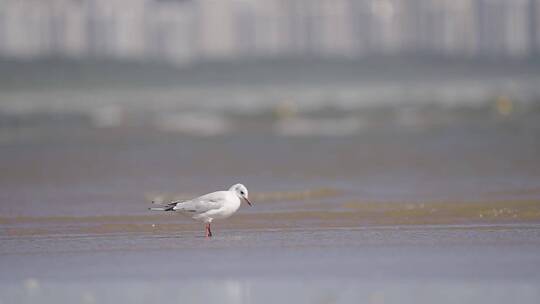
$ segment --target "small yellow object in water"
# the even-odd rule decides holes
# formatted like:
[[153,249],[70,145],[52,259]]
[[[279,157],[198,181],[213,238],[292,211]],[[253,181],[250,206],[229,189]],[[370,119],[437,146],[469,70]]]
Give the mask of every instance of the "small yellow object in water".
[[496,109],[499,114],[503,116],[507,116],[513,112],[513,102],[506,96],[502,95],[497,98],[496,105]]

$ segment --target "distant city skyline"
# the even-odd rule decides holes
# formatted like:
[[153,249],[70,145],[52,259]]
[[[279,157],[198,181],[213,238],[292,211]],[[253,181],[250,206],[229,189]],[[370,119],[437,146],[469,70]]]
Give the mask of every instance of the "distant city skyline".
[[539,54],[540,47],[540,0],[280,0],[204,0],[198,1],[154,0],[0,0],[0,57],[27,59],[53,56],[79,59],[94,58],[164,61],[181,65],[206,60],[309,55],[313,56],[359,58],[369,55],[398,55],[415,53],[470,57],[496,56],[516,58]]

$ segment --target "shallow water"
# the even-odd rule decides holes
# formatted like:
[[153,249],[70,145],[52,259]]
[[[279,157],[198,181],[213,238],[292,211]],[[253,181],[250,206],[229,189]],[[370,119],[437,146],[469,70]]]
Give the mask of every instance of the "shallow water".
[[434,301],[448,303],[458,301],[466,303],[505,303],[509,299],[517,300],[521,303],[535,303],[539,300],[540,232],[538,225],[514,225],[488,226],[455,226],[377,227],[357,229],[265,230],[224,230],[211,240],[185,233],[143,234],[36,236],[12,238],[3,237],[0,249],[2,272],[0,279],[0,300],[9,303],[30,303],[39,298],[42,303],[75,301],[105,303],[124,301],[146,302],[150,299],[161,302],[217,300],[227,303],[274,303],[278,301],[295,301],[301,303],[351,303],[359,300],[371,303],[430,303]]

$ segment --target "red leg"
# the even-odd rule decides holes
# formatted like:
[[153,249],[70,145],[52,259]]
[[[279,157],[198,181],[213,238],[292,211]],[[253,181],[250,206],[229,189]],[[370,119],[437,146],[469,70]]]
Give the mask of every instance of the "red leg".
[[207,223],[206,226],[206,237],[212,237],[211,226],[210,228],[210,223]]

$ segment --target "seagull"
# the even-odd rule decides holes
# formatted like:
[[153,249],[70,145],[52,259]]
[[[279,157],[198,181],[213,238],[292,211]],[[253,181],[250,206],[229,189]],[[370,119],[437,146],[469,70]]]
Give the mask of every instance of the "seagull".
[[[235,213],[239,208],[243,199],[249,206],[253,206],[248,199],[248,190],[243,184],[235,184],[228,189],[230,190],[212,192],[199,197],[184,201],[177,200],[163,205],[159,207],[148,208],[152,211],[172,211],[187,215],[195,220],[204,222],[206,225],[206,237],[212,237],[211,224],[214,219],[224,219],[229,217]],[[162,205],[153,201],[152,203],[155,204]]]

